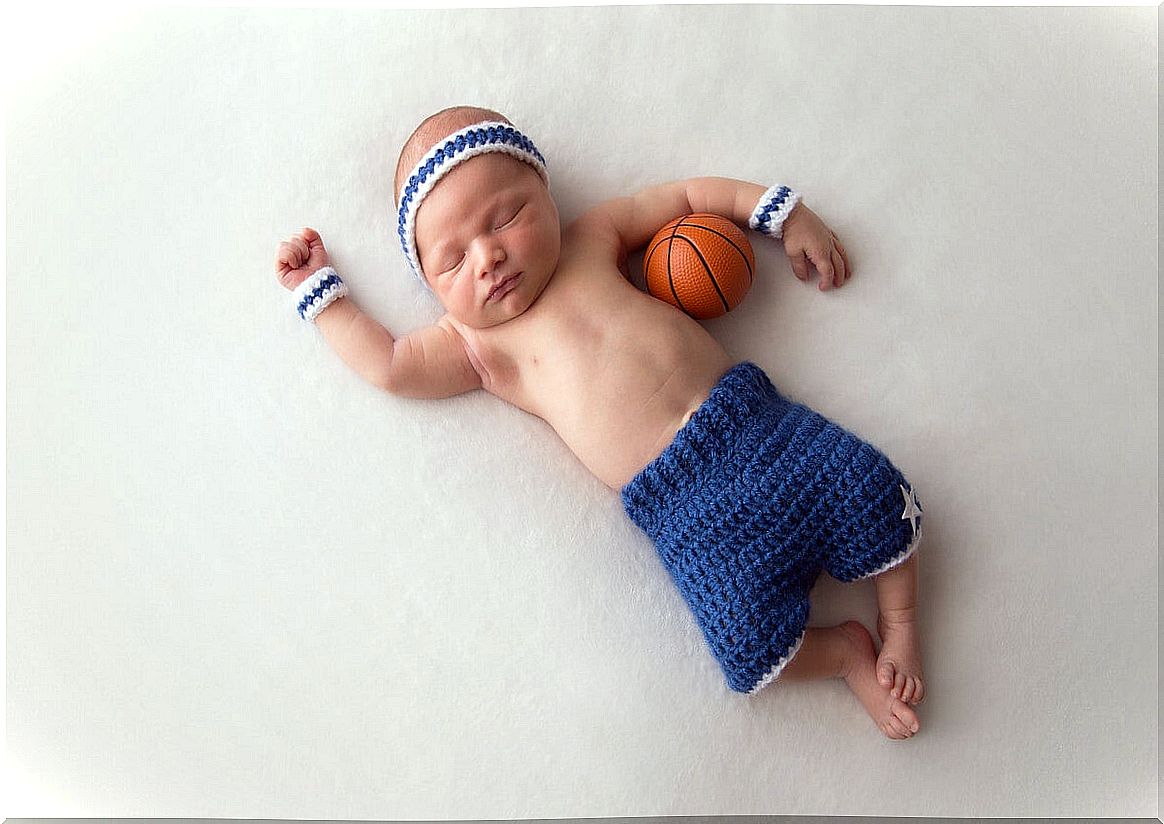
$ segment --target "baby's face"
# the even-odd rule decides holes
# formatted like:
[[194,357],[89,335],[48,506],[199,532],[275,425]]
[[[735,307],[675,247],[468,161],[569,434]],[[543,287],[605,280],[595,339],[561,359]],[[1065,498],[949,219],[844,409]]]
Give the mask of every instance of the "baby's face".
[[[561,247],[559,213],[546,185],[530,165],[504,154],[490,153],[463,162],[441,179],[423,201],[416,215],[415,239],[424,277],[448,313],[469,327],[484,328],[508,321],[524,312],[541,293],[556,269]],[[510,284],[501,284],[516,275]]]

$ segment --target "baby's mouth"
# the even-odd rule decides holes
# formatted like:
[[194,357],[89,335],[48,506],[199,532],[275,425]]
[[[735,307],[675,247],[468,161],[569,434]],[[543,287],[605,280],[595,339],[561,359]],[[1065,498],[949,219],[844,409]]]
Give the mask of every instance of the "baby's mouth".
[[508,277],[499,283],[492,289],[487,298],[487,302],[491,302],[510,290],[516,283],[522,273],[519,272]]

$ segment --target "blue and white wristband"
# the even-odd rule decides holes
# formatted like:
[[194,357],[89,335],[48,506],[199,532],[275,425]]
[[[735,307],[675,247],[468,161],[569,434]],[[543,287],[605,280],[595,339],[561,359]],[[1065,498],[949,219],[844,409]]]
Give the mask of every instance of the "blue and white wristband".
[[332,267],[327,266],[319,269],[305,280],[294,291],[293,296],[295,305],[300,317],[313,323],[317,316],[334,301],[348,294],[348,287]]
[[787,186],[777,185],[769,188],[760,199],[749,221],[749,227],[767,236],[779,239],[783,233],[783,224],[802,198],[801,194]]

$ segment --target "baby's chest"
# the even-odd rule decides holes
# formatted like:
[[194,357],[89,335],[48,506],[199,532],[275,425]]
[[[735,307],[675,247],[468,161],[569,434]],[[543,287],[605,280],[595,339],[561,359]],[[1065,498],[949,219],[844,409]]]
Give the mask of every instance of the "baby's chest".
[[482,332],[476,336],[474,351],[488,377],[486,389],[523,406],[536,405],[535,400],[546,393],[560,393],[582,381],[593,380],[593,370],[609,358],[609,351],[624,334],[622,329],[628,301],[638,294],[614,269],[560,268],[535,304],[519,319]]

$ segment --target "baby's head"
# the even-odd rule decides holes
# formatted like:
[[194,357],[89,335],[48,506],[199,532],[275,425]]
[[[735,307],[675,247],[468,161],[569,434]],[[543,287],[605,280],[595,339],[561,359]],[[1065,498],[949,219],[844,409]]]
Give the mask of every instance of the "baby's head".
[[[542,292],[556,269],[561,246],[559,214],[548,188],[543,159],[533,144],[499,113],[485,109],[461,106],[441,111],[424,120],[405,143],[397,162],[394,191],[401,245],[416,275],[431,289],[451,316],[471,327],[482,328],[497,325],[523,313]],[[501,124],[487,129],[486,123]]]

